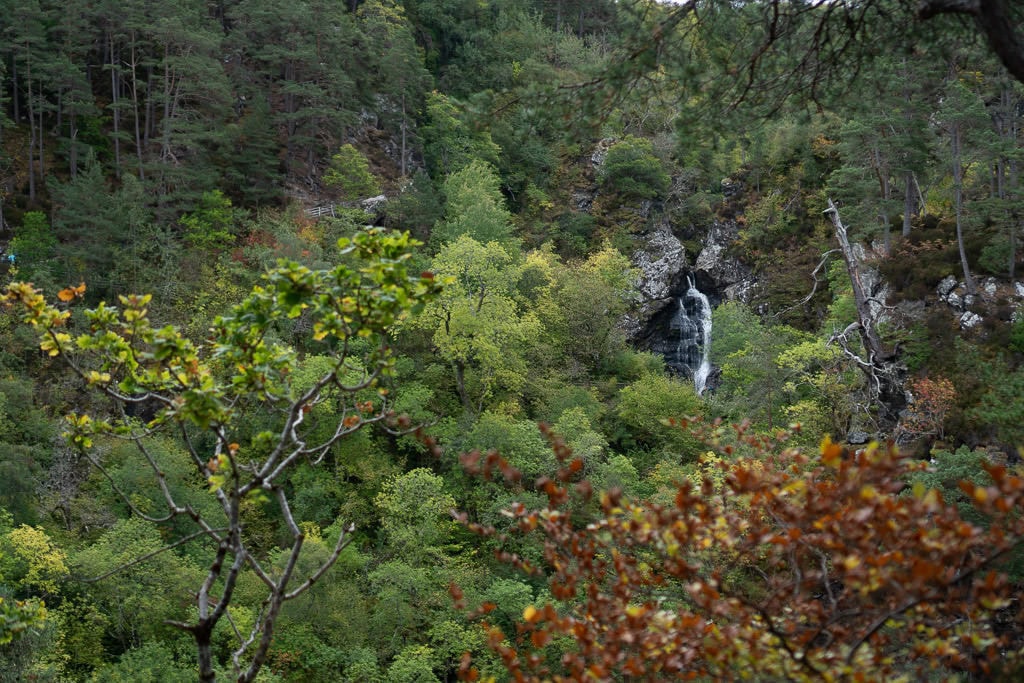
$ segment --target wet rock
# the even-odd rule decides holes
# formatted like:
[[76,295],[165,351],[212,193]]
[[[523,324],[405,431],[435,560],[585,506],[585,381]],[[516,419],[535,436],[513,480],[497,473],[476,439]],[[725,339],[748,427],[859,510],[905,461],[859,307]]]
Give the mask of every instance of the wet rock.
[[622,323],[623,328],[629,338],[634,339],[640,334],[651,317],[671,301],[673,292],[681,279],[681,274],[686,266],[685,247],[673,233],[667,221],[659,221],[651,232],[646,235],[641,247],[632,256],[632,264],[640,271],[636,284],[639,296],[639,302],[635,310],[626,316]]
[[741,194],[744,188],[744,182],[727,177],[721,180],[721,187],[724,198],[728,198]]

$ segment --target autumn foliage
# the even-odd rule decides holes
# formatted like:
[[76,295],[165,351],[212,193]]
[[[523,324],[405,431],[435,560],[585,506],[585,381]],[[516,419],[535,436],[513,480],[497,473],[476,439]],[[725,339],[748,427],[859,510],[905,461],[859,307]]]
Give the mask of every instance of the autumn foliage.
[[[529,574],[546,578],[552,600],[526,608],[514,633],[505,633],[487,621],[488,604],[479,611],[491,646],[515,681],[553,680],[782,679],[917,680],[931,670],[941,677],[959,671],[991,675],[996,661],[1004,672],[1013,664],[1020,615],[1009,578],[1000,571],[1024,535],[1020,513],[1024,481],[1001,466],[988,466],[991,486],[960,485],[988,522],[984,527],[968,523],[938,492],[910,482],[928,463],[903,458],[894,448],[876,444],[854,453],[826,439],[813,455],[785,447],[785,434],[768,439],[736,427],[735,447],[724,447],[723,477],[707,477],[699,489],[680,481],[672,505],[627,500],[612,490],[594,499],[586,482],[578,481],[579,462],[557,438],[552,441],[562,467],[555,478],[535,482],[547,496],[546,508],[535,510],[516,504],[508,512],[515,522],[512,533],[540,535],[544,563],[536,567],[511,554],[501,558]],[[464,467],[482,476],[502,475],[512,484],[518,475],[498,454],[464,456]],[[463,680],[477,680],[480,675],[467,655],[460,672]],[[463,516],[463,523],[484,536],[503,538],[496,529],[477,526]]]

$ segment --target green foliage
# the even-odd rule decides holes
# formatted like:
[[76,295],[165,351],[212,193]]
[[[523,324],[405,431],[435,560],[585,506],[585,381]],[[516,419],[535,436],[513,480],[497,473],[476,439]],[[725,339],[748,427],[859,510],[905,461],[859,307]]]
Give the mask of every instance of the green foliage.
[[463,450],[477,449],[483,451],[494,449],[498,451],[511,463],[522,471],[527,479],[531,480],[551,470],[555,463],[550,449],[533,421],[520,419],[506,414],[494,412],[485,412],[477,420],[472,429],[466,436],[462,444]]
[[163,644],[156,642],[149,642],[124,653],[116,664],[111,664],[100,667],[94,672],[91,680],[97,683],[186,683],[195,680],[194,667],[177,660],[172,652]]
[[0,578],[20,587],[20,591],[26,594],[50,596],[58,593],[59,585],[69,574],[66,553],[55,545],[43,529],[23,524],[7,532],[0,540],[0,559],[3,563]]
[[31,211],[24,215],[21,227],[15,230],[15,235],[6,248],[9,253],[15,255],[18,277],[35,282],[42,288],[48,288],[54,286],[54,257],[56,253],[57,241],[43,213],[38,211]]
[[984,389],[979,401],[969,412],[969,417],[979,425],[985,427],[1001,442],[1014,446],[1024,444],[1024,403],[1019,399],[1024,393],[1024,366],[1008,373],[1002,362],[997,361],[979,369],[984,374]]
[[28,630],[41,627],[45,621],[47,614],[44,604],[39,600],[16,601],[8,598],[0,597],[0,646],[6,645],[19,638]]
[[532,312],[524,309],[517,299],[515,288],[523,269],[515,256],[497,242],[482,244],[464,234],[453,242],[444,246],[432,262],[433,271],[445,284],[442,294],[425,308],[423,314],[408,321],[409,328],[428,331],[440,356],[452,365],[458,393],[466,413],[477,413],[498,392],[517,392],[526,379],[527,366],[524,350],[530,348],[541,332],[541,324]]
[[381,516],[381,524],[389,542],[397,549],[404,549],[404,553],[411,557],[431,547],[440,545],[448,540],[455,528],[450,513],[455,506],[455,499],[449,494],[444,492],[444,480],[427,469],[421,467],[386,482],[375,500]]
[[[171,632],[165,621],[187,619],[188,607],[180,598],[201,580],[202,573],[194,563],[173,553],[163,553],[146,563],[134,565],[119,572],[116,583],[107,581],[97,583],[92,595],[101,612],[111,615],[104,634],[125,650],[151,639],[167,638]],[[92,579],[116,570],[138,558],[163,547],[164,543],[158,530],[140,518],[119,521],[92,544],[74,555],[71,560],[82,577]]]
[[444,207],[439,194],[436,190],[430,177],[424,170],[420,169],[402,186],[400,194],[385,205],[385,211],[389,222],[409,230],[419,239],[426,240],[435,224],[441,219],[444,213]]
[[446,176],[461,170],[474,161],[480,161],[494,165],[498,161],[500,150],[487,131],[473,131],[461,118],[458,102],[435,90],[427,95],[426,106],[426,123],[421,129],[425,162],[435,176]]
[[184,215],[179,221],[185,232],[184,239],[191,246],[202,251],[216,251],[229,246],[235,238],[235,211],[230,200],[219,189],[203,193],[199,208],[195,211]]
[[618,490],[622,491],[625,496],[636,496],[641,490],[640,478],[636,466],[626,455],[616,455],[609,458],[607,462],[597,465],[594,469],[592,480],[596,488],[603,491]]
[[[816,296],[801,306],[813,268],[832,240],[819,211],[833,193],[853,231],[868,237],[897,224],[906,186],[915,194],[911,234],[877,265],[894,300],[925,301],[925,317],[885,330],[913,376],[954,380],[956,400],[941,412],[917,402],[905,415],[904,429],[944,430],[950,450],[964,441],[1013,450],[1023,440],[1020,406],[1024,322],[1005,326],[1010,303],[978,299],[986,326],[963,336],[947,306],[931,306],[937,281],[958,268],[947,156],[953,125],[963,125],[965,253],[972,265],[1004,275],[1018,236],[1020,87],[1004,82],[998,66],[960,45],[955,66],[918,35],[912,52],[858,65],[858,79],[815,91],[815,112],[751,88],[746,107],[724,109],[759,37],[755,5],[727,2],[697,13],[652,3],[410,0],[61,3],[9,2],[0,18],[0,240],[17,259],[0,273],[36,284],[6,288],[17,310],[0,312],[0,507],[0,641],[0,680],[193,680],[197,671],[189,638],[209,630],[217,676],[230,677],[230,655],[255,627],[259,636],[275,600],[335,560],[304,595],[282,599],[262,680],[450,681],[469,650],[484,680],[502,677],[499,654],[485,654],[488,634],[454,613],[447,585],[458,578],[472,607],[493,601],[488,619],[525,651],[513,624],[547,597],[534,576],[515,580],[491,558],[499,547],[546,568],[545,550],[508,511],[551,503],[533,482],[559,466],[536,422],[543,421],[572,448],[592,486],[676,509],[677,482],[710,480],[721,495],[732,459],[710,456],[675,419],[691,414],[752,420],[758,439],[787,422],[804,425],[789,445],[817,444],[824,432],[843,434],[863,411],[864,377],[826,338],[856,319],[847,273],[836,258]],[[634,350],[620,323],[640,304],[630,260],[652,224],[670,225],[692,259],[704,246],[707,227],[734,220],[741,236],[722,255],[752,268],[754,302],[716,308],[711,352],[721,383],[701,399],[655,355]],[[362,230],[367,215],[355,207],[316,220],[304,213],[318,191],[343,203],[387,190],[386,223],[431,243],[431,254],[410,254],[408,239]],[[452,467],[458,451],[496,448],[525,475],[511,491],[468,481]],[[980,454],[938,452],[922,480],[963,504],[957,478],[982,483]],[[802,87],[789,50],[765,52],[755,75]],[[470,543],[448,514],[457,505],[509,537]],[[725,571],[716,591],[749,584],[745,561],[708,563]],[[809,21],[838,11],[797,13],[786,35],[805,36]],[[602,162],[592,163],[595,138],[616,137]],[[676,609],[670,583],[652,593],[666,610]],[[572,508],[574,525],[600,504],[597,498]],[[751,448],[724,429],[716,436],[742,453]],[[67,439],[58,438],[55,419],[70,412]],[[191,539],[133,566],[125,563],[185,539]],[[544,645],[554,658],[572,647],[567,641]],[[115,571],[98,583],[69,581]],[[109,303],[81,311],[81,298]],[[176,631],[164,618],[198,627]],[[62,374],[52,356],[74,364]],[[47,306],[37,290],[60,296]]]
[[646,139],[629,136],[611,146],[600,169],[600,183],[606,190],[617,193],[625,199],[654,199],[663,197],[669,188],[670,178],[661,161],[654,154],[652,143]]
[[577,406],[563,411],[552,427],[554,433],[562,437],[577,456],[583,459],[585,464],[594,464],[604,459],[609,445],[603,435],[593,429],[591,421],[583,407]]
[[991,478],[982,466],[988,462],[986,454],[982,451],[975,451],[963,446],[954,451],[942,450],[935,450],[931,452],[930,466],[914,474],[909,483],[922,485],[928,490],[936,490],[940,492],[947,503],[955,504],[964,518],[976,524],[984,522],[984,516],[979,514],[969,497],[959,485],[961,481],[970,482],[977,486],[987,486],[991,484]]
[[[186,628],[195,638],[203,678],[212,677],[211,638],[248,560],[267,549],[255,546],[240,520],[260,522],[265,504],[283,519],[288,548],[271,550],[267,564],[277,579],[263,582],[273,609],[260,611],[252,621],[261,652],[269,648],[273,620],[290,590],[299,595],[333,564],[349,536],[339,528],[334,552],[323,546],[317,526],[298,527],[284,489],[299,459],[320,462],[343,436],[389,417],[387,391],[377,383],[392,372],[393,356],[383,339],[400,317],[418,312],[440,289],[430,272],[411,277],[406,269],[413,241],[407,235],[367,229],[339,242],[343,263],[323,271],[283,261],[232,311],[216,318],[204,353],[172,326],[156,328],[149,319],[150,296],[120,296],[121,309],[102,304],[83,313],[86,324],[75,330],[67,306],[53,307],[30,284],[12,283],[3,293],[3,303],[20,306],[22,317],[39,331],[41,351],[68,358],[84,385],[115,400],[155,401],[152,415],[144,425],[121,409],[119,416],[82,411],[68,416],[68,437],[98,469],[104,467],[90,450],[113,434],[134,446],[156,480],[159,493],[148,499],[142,487],[132,485],[133,470],[103,469],[118,498],[136,517],[118,523],[73,559],[86,575],[103,577],[120,572],[118,585],[100,584],[93,597],[117,618],[107,627],[107,637],[124,649],[138,646],[142,639],[166,637],[164,621],[182,625],[194,618],[201,626]],[[160,524],[171,522],[190,532],[171,547],[203,537],[212,538],[224,555],[192,550],[214,578],[203,583],[198,565],[169,551],[156,528],[143,519]],[[280,342],[276,329],[304,315],[309,322],[308,333],[326,358],[311,357],[304,366],[293,349]],[[46,571],[33,572],[33,561],[53,556],[25,531],[9,538],[37,549],[28,560],[26,585],[52,592],[56,586]],[[180,472],[161,444],[180,435],[192,472]],[[313,408],[328,401],[334,405],[333,427],[320,436]],[[207,504],[187,504],[197,477],[208,485]],[[179,599],[197,585],[200,592],[198,616]],[[66,304],[85,294],[85,285],[63,289],[57,297]],[[224,587],[210,610],[208,599],[218,576]],[[298,574],[309,578],[311,583],[288,586]],[[307,370],[319,366],[320,376],[312,379]],[[250,675],[261,668],[258,655]],[[160,573],[151,571],[158,557]]]
[[697,417],[703,414],[703,403],[695,392],[692,382],[660,375],[645,375],[622,389],[615,410],[618,417],[626,427],[631,439],[652,449],[672,454],[685,461],[696,456],[698,444],[685,428],[667,421],[691,417]]
[[434,662],[434,653],[431,648],[421,645],[407,647],[400,652],[387,671],[387,679],[396,683],[442,683],[433,672]]
[[488,163],[474,159],[463,168],[449,175],[444,183],[443,188],[446,199],[444,220],[435,226],[432,240],[439,245],[455,242],[460,236],[468,236],[483,244],[498,243],[512,250],[516,248],[517,243],[512,234],[512,216],[506,207],[500,191],[498,175]]
[[323,177],[324,184],[329,188],[336,189],[343,201],[354,201],[379,194],[380,190],[379,181],[372,175],[367,158],[351,144],[344,144],[331,158],[330,165]]
[[1017,321],[1012,324],[1010,336],[1010,348],[1019,353],[1024,353],[1024,315],[1017,320]]
[[602,249],[590,255],[587,259],[556,271],[551,296],[550,316],[545,319],[545,326],[563,352],[570,360],[569,369],[577,365],[593,370],[597,369],[626,348],[625,339],[618,323],[633,302],[635,295],[632,287],[638,274],[627,258],[606,242]]

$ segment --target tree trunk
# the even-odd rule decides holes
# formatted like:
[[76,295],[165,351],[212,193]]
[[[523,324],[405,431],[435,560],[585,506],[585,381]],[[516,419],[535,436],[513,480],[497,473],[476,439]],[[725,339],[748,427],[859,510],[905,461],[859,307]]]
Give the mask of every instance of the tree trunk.
[[147,81],[145,109],[145,120],[143,141],[143,145],[147,150],[153,133],[154,106],[153,99],[153,67],[151,63],[147,68]]
[[38,128],[38,149],[39,171],[39,177],[40,183],[45,182],[44,153],[44,103],[43,84],[41,78],[39,84]]
[[475,411],[473,404],[468,394],[465,383],[465,363],[459,359],[453,362],[456,379],[456,385],[459,396],[465,411],[468,415],[473,415]]
[[70,143],[69,148],[69,171],[72,178],[76,177],[78,172],[78,154],[77,135],[78,131],[77,124],[77,114],[73,109],[69,114],[69,139]]
[[119,179],[121,175],[120,132],[119,90],[118,85],[116,55],[116,49],[114,43],[113,33],[108,28],[109,61],[111,85],[111,101],[113,132],[115,167],[115,174]]
[[141,136],[139,104],[137,89],[138,85],[137,70],[137,58],[135,37],[133,32],[132,38],[131,55],[131,91],[133,111],[134,131],[139,180],[144,181],[143,149]]
[[407,148],[407,123],[406,100],[405,92],[402,93],[402,111],[401,134],[401,176],[403,179],[407,177],[406,158]]
[[884,252],[887,257],[891,252],[891,233],[889,221],[887,205],[891,198],[891,188],[888,171],[883,163],[880,151],[877,144],[873,148],[873,159],[877,178],[879,182],[882,201],[882,207],[879,213],[879,218],[882,224],[883,236]]
[[165,46],[164,63],[163,93],[164,93],[162,126],[161,159],[162,163],[167,164],[170,160],[171,130],[172,86],[168,49]]
[[30,57],[28,57],[26,67],[26,82],[27,86],[26,91],[28,112],[28,116],[30,124],[30,137],[28,147],[27,161],[28,165],[29,196],[33,201],[36,197],[35,167],[34,158],[37,131],[34,106],[34,102],[32,94],[31,63]]
[[216,677],[213,662],[211,637],[212,633],[212,628],[207,625],[194,627],[193,633],[196,644],[198,655],[198,680],[202,683],[215,683]]
[[895,354],[886,350],[877,330],[876,317],[872,305],[879,306],[880,302],[873,301],[863,287],[859,263],[848,237],[847,228],[842,224],[837,207],[830,197],[826,212],[832,221],[841,253],[851,282],[858,321],[850,327],[856,327],[867,357],[861,358],[845,346],[845,333],[832,336],[842,344],[844,353],[853,359],[866,375],[872,393],[879,408],[879,426],[884,430],[892,429],[898,422],[900,412],[906,404],[901,373],[895,362]]
[[963,179],[962,156],[962,133],[960,123],[954,123],[951,128],[951,144],[953,175],[956,233],[958,246],[967,294],[973,296],[977,293],[967,259],[963,234],[963,204],[962,191]]
[[20,123],[20,102],[18,84],[18,76],[17,61],[12,55],[12,100],[14,120],[15,124]]
[[912,226],[912,216],[915,212],[916,206],[914,191],[913,172],[909,170],[904,174],[904,210],[902,228],[902,237],[909,237]]

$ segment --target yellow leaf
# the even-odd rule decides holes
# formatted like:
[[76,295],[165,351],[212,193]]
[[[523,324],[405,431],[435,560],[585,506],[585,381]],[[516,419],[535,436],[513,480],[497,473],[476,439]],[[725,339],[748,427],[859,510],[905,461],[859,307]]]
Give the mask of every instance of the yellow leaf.
[[820,452],[822,457],[822,461],[826,466],[835,467],[840,463],[843,450],[841,446],[832,442],[830,436],[826,435],[820,445]]

